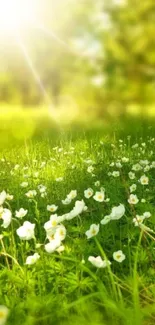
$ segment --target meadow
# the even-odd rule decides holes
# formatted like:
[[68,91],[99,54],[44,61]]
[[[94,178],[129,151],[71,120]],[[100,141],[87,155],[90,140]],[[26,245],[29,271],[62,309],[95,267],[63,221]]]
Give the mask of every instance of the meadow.
[[41,116],[39,120],[27,119],[24,115],[14,119],[1,117],[0,134],[0,267],[0,325],[5,323],[9,325],[68,325],[72,324],[109,325],[153,325],[155,321],[155,287],[154,282],[155,270],[154,266],[155,252],[154,246],[155,236],[155,206],[154,202],[155,184],[155,127],[153,121],[141,120],[131,118],[124,121],[115,121],[79,124],[60,126]]

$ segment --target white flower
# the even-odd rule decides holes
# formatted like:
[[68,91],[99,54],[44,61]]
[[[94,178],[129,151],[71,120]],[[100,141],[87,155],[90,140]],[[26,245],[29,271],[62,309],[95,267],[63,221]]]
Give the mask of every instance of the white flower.
[[122,217],[125,213],[125,208],[123,204],[119,204],[121,205],[112,208],[112,211],[110,217],[111,215],[111,220],[119,220],[121,217],[122,219]]
[[43,185],[39,185],[38,188],[40,193],[42,194],[46,192],[47,187]]
[[15,214],[17,218],[21,218],[25,217],[28,211],[29,210],[25,210],[22,208],[21,207],[19,211],[15,211]]
[[99,223],[98,225],[94,224],[93,224],[89,227],[91,228],[87,231],[85,233],[87,237],[87,239],[88,239],[97,235],[99,231]]
[[54,235],[54,239],[59,239],[57,240],[63,241],[65,239],[66,235],[66,230],[65,226],[61,225],[59,225],[56,229],[56,231]]
[[15,170],[18,170],[20,166],[19,164],[16,164],[14,167]]
[[72,190],[67,196],[68,199],[73,200],[75,197],[76,199],[77,194],[77,190]]
[[151,213],[149,212],[144,212],[143,216],[145,217],[143,218],[150,218],[151,217]]
[[104,268],[111,264],[112,263],[108,260],[101,260],[103,259],[99,256],[95,257],[93,256],[89,256],[88,261],[93,265],[98,268]]
[[142,169],[141,165],[137,163],[138,164],[136,164],[132,166],[132,170],[137,171],[138,171]]
[[34,264],[39,260],[40,256],[38,253],[34,253],[36,254],[27,257],[26,262],[25,264],[28,265],[33,265]]
[[7,193],[6,198],[6,200],[10,201],[13,200],[14,196]]
[[116,167],[118,168],[122,168],[122,164],[120,162],[116,162]]
[[38,178],[39,174],[39,172],[34,172],[33,174],[34,178]]
[[29,191],[25,194],[29,199],[33,199],[37,194],[36,190],[31,190]]
[[88,198],[92,197],[93,193],[94,193],[93,189],[89,188],[88,189],[84,191],[84,194],[85,198],[90,199]]
[[130,159],[126,157],[122,157],[122,161],[123,163],[127,163],[129,160]]
[[10,225],[12,218],[12,214],[10,210],[5,208],[4,209],[2,208],[0,212],[0,217],[3,221],[2,227],[5,228],[6,228]]
[[47,211],[54,212],[58,209],[58,206],[57,206],[53,204],[54,205],[47,205]]
[[146,203],[146,199],[142,198],[141,201],[141,203]]
[[52,253],[57,249],[60,247],[61,243],[62,242],[58,239],[54,239],[52,240],[48,243],[45,245],[45,248],[46,252],[51,253]]
[[123,250],[119,250],[113,253],[113,259],[118,262],[120,263],[126,258],[122,251]]
[[102,225],[105,225],[110,222],[111,218],[111,215],[108,215],[104,217],[100,222]]
[[71,203],[71,199],[70,199],[67,197],[66,199],[61,201],[63,203],[61,204],[68,205]]
[[24,226],[19,227],[16,232],[17,232],[17,235],[23,240],[29,240],[33,238],[34,238],[34,232],[35,224],[30,223],[29,221],[25,221],[23,225]]
[[6,200],[7,194],[5,191],[2,191],[0,194],[0,206],[3,205],[4,201]]
[[119,177],[120,176],[120,172],[118,171],[113,171],[111,175],[114,177]]
[[63,181],[63,177],[59,177],[55,179],[57,183],[58,182],[62,182]]
[[94,167],[91,165],[92,166],[88,166],[87,171],[88,173],[92,173],[94,171]]
[[105,198],[105,194],[102,190],[101,192],[97,191],[93,197],[95,201],[99,202],[103,202]]
[[138,215],[137,214],[135,218],[133,218],[133,222],[135,226],[138,226],[143,223],[144,219],[145,219],[144,215],[140,216]]
[[9,310],[6,306],[2,305],[0,305],[0,325],[4,325],[6,323],[9,312]]
[[44,224],[44,228],[48,234],[53,234],[55,231],[56,226],[58,225],[59,221],[57,214],[53,215],[52,214],[49,221],[48,221]]
[[100,185],[100,181],[97,181],[93,184],[97,187],[101,186]]
[[137,185],[136,184],[132,184],[130,187],[130,191],[131,193],[135,191],[136,191],[137,187]]
[[139,202],[139,198],[138,200],[137,195],[131,194],[130,195],[128,201],[129,204],[137,204]]
[[128,175],[130,179],[135,179],[135,173],[131,172],[129,172]]
[[149,178],[145,175],[143,175],[142,177],[141,175],[140,182],[142,185],[148,185],[149,181]]
[[65,250],[65,246],[63,245],[59,246],[56,250],[59,254],[60,253],[64,251]]
[[137,143],[131,146],[133,147],[131,148],[135,149],[139,147],[139,144]]
[[73,209],[74,210],[70,210],[72,211],[66,215],[66,220],[70,220],[82,213],[85,209],[86,205],[85,207],[85,203],[82,199],[81,201],[77,201],[76,200],[75,205]]

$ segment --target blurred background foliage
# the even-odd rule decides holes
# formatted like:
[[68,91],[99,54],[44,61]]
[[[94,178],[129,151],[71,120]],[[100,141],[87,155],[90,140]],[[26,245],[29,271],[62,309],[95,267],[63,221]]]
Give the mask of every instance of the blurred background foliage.
[[56,0],[38,0],[38,9],[39,25],[20,30],[20,40],[12,34],[0,33],[0,109],[5,110],[7,106],[14,107],[33,108],[46,107],[50,110],[68,112],[68,116],[89,115],[99,118],[111,116],[124,116],[128,113],[137,114],[155,114],[155,4],[155,0]]

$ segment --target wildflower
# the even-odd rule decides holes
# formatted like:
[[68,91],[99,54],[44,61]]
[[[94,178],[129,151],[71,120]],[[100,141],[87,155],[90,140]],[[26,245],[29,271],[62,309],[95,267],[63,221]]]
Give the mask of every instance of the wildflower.
[[68,199],[73,200],[75,197],[76,199],[77,194],[77,190],[72,190],[67,196]]
[[8,228],[9,224],[10,225],[12,218],[12,214],[10,210],[5,208],[3,209],[2,207],[0,210],[0,219],[4,220],[3,221],[2,227],[4,228]]
[[119,220],[121,217],[122,219],[122,217],[125,213],[125,208],[123,204],[119,204],[121,205],[112,208],[112,211],[110,217],[111,215],[111,220]]
[[36,254],[27,257],[26,262],[25,264],[28,265],[32,265],[36,263],[40,258],[40,255],[38,253],[34,253]]
[[53,234],[55,231],[56,226],[58,225],[59,221],[57,214],[51,216],[49,221],[48,221],[44,224],[44,228],[48,234],[52,234],[51,233]]
[[63,177],[59,177],[55,179],[57,183],[58,182],[62,182],[63,181]]
[[122,162],[125,163],[129,162],[129,158],[125,157],[122,157]]
[[6,200],[10,201],[13,200],[13,195],[11,195],[7,193],[6,198]]
[[137,214],[135,218],[133,218],[133,222],[135,226],[139,226],[142,222],[143,224],[144,219],[145,219],[144,215],[140,216],[138,215]]
[[119,177],[120,176],[120,172],[118,171],[113,171],[111,175],[114,177]]
[[100,181],[97,181],[93,184],[97,187],[101,186],[100,185]]
[[128,201],[129,204],[137,204],[139,202],[139,198],[138,200],[137,195],[131,194],[130,195]]
[[101,260],[103,259],[99,256],[95,257],[93,256],[89,256],[88,261],[93,265],[98,268],[104,268],[111,264],[112,263],[108,260]]
[[38,178],[39,174],[39,172],[34,172],[33,174],[34,178]]
[[143,197],[141,200],[141,203],[146,203],[146,201]]
[[29,210],[25,210],[22,208],[21,207],[19,211],[15,211],[15,215],[17,218],[21,218],[25,217],[28,211]]
[[40,193],[45,193],[47,188],[47,187],[43,185],[39,185],[38,188]]
[[29,199],[33,199],[37,194],[36,190],[31,190],[29,191],[25,194]]
[[29,221],[25,221],[23,225],[24,226],[19,227],[16,232],[17,232],[17,235],[23,240],[29,240],[33,238],[34,238],[34,234],[35,224],[30,223]]
[[93,189],[89,188],[88,189],[84,191],[84,194],[85,198],[90,199],[88,198],[92,197],[93,193],[94,193]]
[[133,147],[131,148],[135,149],[139,147],[138,143],[137,143],[131,146]]
[[60,245],[62,246],[59,246],[56,250],[59,254],[65,250],[65,246],[64,245]]
[[58,206],[57,206],[53,204],[54,205],[47,205],[47,211],[54,212],[58,209]]
[[113,253],[113,259],[118,262],[120,263],[126,258],[122,251],[123,250],[119,250]]
[[71,203],[71,199],[70,199],[67,197],[66,199],[61,201],[63,203],[61,204],[68,205]]
[[45,248],[46,252],[51,253],[52,253],[57,249],[60,247],[61,243],[62,242],[58,239],[54,239],[52,240],[48,243],[45,245]]
[[149,212],[144,212],[143,216],[145,217],[143,218],[150,218],[151,217],[151,213]]
[[71,210],[71,212],[66,215],[66,220],[70,220],[82,213],[85,209],[86,205],[85,207],[85,203],[82,199],[81,201],[76,201],[75,204],[74,208]]
[[20,166],[21,165],[17,164],[14,166],[14,170],[18,170]]
[[133,171],[138,171],[142,169],[141,165],[137,163],[138,164],[133,165],[132,168]]
[[9,312],[9,310],[6,306],[2,305],[0,305],[0,325],[4,325],[6,323]]
[[136,191],[137,187],[137,185],[136,184],[132,184],[130,187],[130,191],[131,193],[135,191]]
[[85,233],[87,237],[87,239],[88,239],[97,235],[99,231],[99,223],[98,225],[94,224],[93,224],[89,227],[91,228],[87,231]]
[[91,165],[92,166],[88,166],[87,171],[88,173],[92,173],[94,171],[94,167]]
[[135,173],[134,173],[130,171],[128,174],[128,175],[131,180],[134,179],[135,179]]
[[5,191],[2,191],[0,194],[0,206],[3,205],[4,201],[6,200],[7,194]]
[[95,201],[99,202],[103,202],[105,197],[105,194],[102,190],[101,192],[97,191],[93,197]]
[[108,215],[104,217],[100,222],[102,225],[105,225],[110,222],[111,218],[111,215]]
[[66,235],[66,230],[65,226],[61,225],[59,225],[56,229],[56,231],[54,235],[54,239],[60,239],[58,240],[63,241],[65,239]]
[[122,164],[120,162],[116,162],[116,167],[118,168],[122,168]]
[[142,185],[148,185],[149,181],[149,178],[145,175],[143,175],[142,177],[141,175],[140,182]]

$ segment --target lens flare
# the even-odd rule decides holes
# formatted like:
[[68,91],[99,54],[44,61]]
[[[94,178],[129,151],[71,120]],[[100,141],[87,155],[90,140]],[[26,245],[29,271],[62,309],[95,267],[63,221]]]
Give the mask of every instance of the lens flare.
[[36,1],[34,0],[0,0],[0,31],[7,32],[14,32],[19,30],[23,28],[29,27],[29,26],[34,24],[36,20],[36,14],[37,8]]

